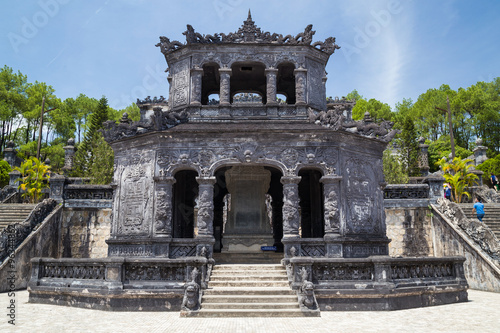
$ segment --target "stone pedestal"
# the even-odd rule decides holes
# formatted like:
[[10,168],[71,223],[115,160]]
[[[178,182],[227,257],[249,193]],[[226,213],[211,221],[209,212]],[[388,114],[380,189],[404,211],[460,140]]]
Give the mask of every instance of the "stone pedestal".
[[271,173],[262,167],[244,166],[236,166],[227,171],[225,175],[228,190],[230,194],[230,208],[226,225],[222,241],[223,246],[222,252],[261,252],[261,246],[272,246],[274,241],[265,203],[265,195],[269,187],[271,177]]

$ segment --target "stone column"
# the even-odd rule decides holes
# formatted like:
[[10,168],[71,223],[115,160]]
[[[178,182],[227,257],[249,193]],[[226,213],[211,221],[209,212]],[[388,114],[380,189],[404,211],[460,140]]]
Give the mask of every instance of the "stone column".
[[214,185],[216,182],[216,177],[196,177],[196,181],[198,182],[199,186],[198,206],[197,219],[197,227],[198,231],[197,236],[199,238],[203,238],[208,237],[213,238],[213,228],[214,206],[213,199],[214,189]]
[[421,171],[421,176],[424,177],[428,176],[429,172],[428,153],[428,149],[429,145],[425,144],[425,140],[422,136],[418,139],[419,143],[420,152],[419,155],[419,162],[418,160],[419,167]]
[[8,141],[4,150],[4,160],[8,162],[11,167],[12,168],[21,165],[17,163],[17,152],[15,149],[15,143],[12,141]]
[[300,218],[299,213],[299,202],[298,185],[301,179],[301,176],[285,176],[281,178],[281,182],[283,185],[283,239],[287,239],[300,238],[299,231]]
[[430,176],[425,178],[423,182],[428,184],[429,186],[429,197],[430,203],[434,204],[436,203],[438,198],[442,198],[444,197],[443,186],[445,179],[443,176]]
[[174,177],[165,177],[161,176],[159,177],[154,177],[155,183],[155,215],[154,234],[157,236],[171,238],[172,236],[172,191],[173,185],[176,181]]
[[16,190],[20,183],[21,174],[19,171],[15,170],[14,170],[9,173],[9,185],[16,188]]
[[299,105],[305,105],[306,103],[306,99],[307,77],[307,70],[302,68],[299,68],[294,70],[295,79],[295,83],[296,87],[295,86],[296,94],[296,104]]
[[278,104],[276,100],[277,88],[277,76],[278,70],[274,68],[269,68],[265,70],[267,81],[266,89],[267,105],[276,105]]
[[340,200],[341,195],[340,190],[340,182],[342,178],[341,176],[333,175],[328,176],[324,176],[319,180],[323,184],[324,202],[324,239],[326,243],[326,257],[342,257],[343,250],[341,240],[340,242],[341,230],[341,223],[345,215]]
[[331,175],[333,176],[324,176],[319,180],[323,184],[324,200],[324,226],[325,238],[335,238],[340,236],[340,224],[341,218],[344,214],[341,211],[342,209],[339,198],[340,196],[340,182],[342,178],[341,176]]
[[201,105],[201,97],[202,83],[202,79],[203,69],[199,67],[196,67],[191,69],[191,88],[190,105],[192,105],[196,106]]
[[476,147],[473,152],[474,152],[475,165],[478,165],[482,163],[488,159],[486,155],[487,149],[487,147],[482,145],[483,141],[479,137],[476,141]]
[[62,148],[65,150],[65,155],[64,166],[62,169],[65,174],[68,174],[73,168],[74,163],[75,147],[74,148],[75,140],[71,138],[67,140],[67,145]]
[[58,203],[62,203],[64,200],[64,186],[66,179],[66,177],[61,175],[55,174],[54,176],[50,177],[49,181],[50,193],[50,198],[55,199]]
[[230,105],[230,78],[232,71],[232,69],[228,68],[219,68],[220,80],[219,104],[221,106],[226,106]]

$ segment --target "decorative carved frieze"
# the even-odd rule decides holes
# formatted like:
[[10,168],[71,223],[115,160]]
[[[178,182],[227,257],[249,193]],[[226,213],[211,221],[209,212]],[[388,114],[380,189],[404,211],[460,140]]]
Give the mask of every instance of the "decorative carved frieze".
[[274,44],[297,45],[309,45],[329,55],[339,48],[335,43],[335,37],[329,37],[323,42],[316,42],[312,44],[312,38],[315,33],[311,24],[306,27],[304,31],[294,36],[290,35],[283,36],[282,34],[263,32],[260,28],[256,26],[249,11],[248,18],[239,29],[237,32],[227,34],[221,33],[210,34],[204,35],[197,33],[191,25],[187,25],[187,30],[183,33],[186,37],[186,44],[183,44],[178,41],[171,41],[166,37],[160,37],[160,43],[155,45],[161,48],[161,52],[166,56],[170,53],[179,49],[186,45],[195,44],[232,44],[237,43]]
[[384,189],[384,199],[422,199],[429,198],[429,185],[425,184],[388,184]]
[[105,266],[102,264],[80,264],[53,263],[55,262],[43,264],[40,268],[41,268],[41,278],[55,278],[76,279],[105,280]]
[[374,278],[374,266],[370,263],[346,263],[336,262],[334,263],[321,264],[317,263],[312,266],[313,278],[314,281],[372,281]]
[[160,265],[152,263],[126,263],[124,266],[124,281],[170,281],[185,282],[185,268],[181,266],[172,266]]

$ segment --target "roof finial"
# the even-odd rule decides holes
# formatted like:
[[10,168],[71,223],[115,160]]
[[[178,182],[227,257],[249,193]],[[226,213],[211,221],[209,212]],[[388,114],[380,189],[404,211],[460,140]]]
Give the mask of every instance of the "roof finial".
[[251,13],[250,8],[248,12],[248,16],[247,20],[252,21]]

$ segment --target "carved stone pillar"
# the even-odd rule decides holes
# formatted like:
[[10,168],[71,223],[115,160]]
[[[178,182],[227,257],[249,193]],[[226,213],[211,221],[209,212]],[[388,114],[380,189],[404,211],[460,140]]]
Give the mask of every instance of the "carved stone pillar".
[[329,176],[324,176],[319,180],[323,184],[324,202],[324,239],[326,243],[326,257],[342,257],[342,243],[340,242],[341,230],[342,228],[341,223],[345,215],[340,200],[341,195],[340,190],[340,182],[343,177],[335,175],[331,175]]
[[16,155],[17,155],[17,151],[15,149],[15,145],[13,141],[8,141],[4,150],[4,160],[8,162],[12,169],[13,168],[17,166],[20,166],[20,163],[18,163]]
[[228,68],[221,68],[219,69],[220,79],[220,86],[219,101],[219,105],[223,106],[227,106],[230,105],[230,78],[232,71],[232,69]]
[[302,68],[299,68],[294,70],[295,79],[296,91],[296,105],[305,105],[306,103],[306,98],[307,76],[307,70]]
[[281,178],[281,182],[283,185],[283,239],[300,238],[299,231],[300,217],[298,207],[299,209],[299,204],[298,185],[301,179],[301,176],[285,176]]
[[277,76],[278,70],[274,68],[270,68],[265,70],[267,81],[266,89],[267,105],[274,105],[278,104],[276,100],[277,86]]
[[74,159],[75,151],[75,146],[74,148],[75,141],[72,137],[67,141],[67,145],[62,148],[66,151],[65,152],[64,166],[62,169],[65,174],[69,173],[73,168]]
[[198,182],[199,186],[198,206],[197,219],[197,237],[213,237],[213,228],[214,206],[213,193],[214,195],[214,185],[216,182],[216,177],[196,177],[196,181]]
[[66,179],[66,177],[61,175],[55,174],[54,176],[50,177],[49,181],[50,193],[50,198],[55,199],[58,203],[62,203],[64,200],[64,186]]
[[191,88],[190,105],[195,105],[193,106],[201,105],[201,97],[202,83],[202,79],[203,69],[199,67],[196,67],[191,69]]
[[340,236],[340,227],[341,216],[343,214],[340,202],[340,180],[343,178],[340,176],[331,175],[333,176],[324,176],[319,180],[323,184],[324,200],[324,228],[325,238],[337,237]]
[[164,177],[160,176],[154,178],[155,182],[155,198],[156,202],[155,209],[155,217],[154,232],[156,236],[163,237],[172,238],[172,189],[173,185],[176,181],[174,177]]
[[482,145],[483,143],[482,139],[478,138],[476,141],[476,147],[473,152],[474,152],[475,165],[478,165],[482,163],[488,159],[487,155],[486,157],[487,147]]
[[429,145],[425,144],[425,139],[421,136],[418,141],[420,150],[418,164],[421,172],[421,176],[424,177],[428,176],[430,167],[429,168],[428,157],[428,149]]

